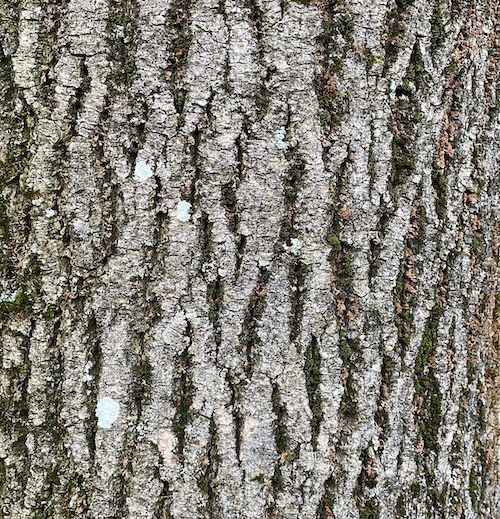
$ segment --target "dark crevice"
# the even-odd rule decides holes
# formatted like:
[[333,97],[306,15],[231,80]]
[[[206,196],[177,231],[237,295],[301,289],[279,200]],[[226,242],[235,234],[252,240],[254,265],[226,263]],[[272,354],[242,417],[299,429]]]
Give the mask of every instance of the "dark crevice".
[[439,438],[438,434],[441,423],[441,395],[439,383],[436,377],[435,370],[438,326],[442,310],[436,305],[433,309],[427,321],[423,336],[415,362],[415,398],[416,418],[423,447],[426,452],[432,451],[436,453],[439,451]]
[[[154,233],[152,243],[144,247],[142,252],[147,268],[140,278],[139,288],[134,303],[135,310],[142,318],[135,321],[131,326],[132,339],[127,350],[128,360],[132,368],[132,381],[129,393],[131,415],[134,421],[132,430],[125,436],[123,452],[123,481],[118,490],[124,494],[119,494],[118,501],[126,507],[127,497],[130,493],[135,466],[134,461],[137,455],[138,445],[143,439],[140,425],[142,420],[143,410],[150,400],[153,367],[150,362],[150,353],[148,349],[149,330],[156,324],[161,316],[161,307],[152,287],[153,264],[151,259],[157,255],[159,246],[158,235]],[[142,109],[143,115],[133,127],[133,141],[131,161],[135,165],[138,151],[145,138],[145,127],[148,109],[147,102],[142,102]],[[177,408],[174,417],[174,432],[180,432],[180,455],[182,459],[183,437],[186,425],[186,417],[184,413],[189,413],[190,403],[186,406],[183,399]],[[161,185],[156,178],[152,210],[155,215],[160,198]],[[183,390],[187,387],[183,379],[178,383]],[[177,379],[174,378],[173,393],[175,393]],[[190,360],[183,359],[187,364]],[[179,428],[175,431],[176,424]]]
[[357,392],[355,381],[355,370],[359,365],[362,358],[359,339],[349,338],[342,331],[339,341],[339,351],[342,364],[342,375],[344,382],[344,390],[340,404],[340,411],[345,418],[350,419],[355,419],[358,413],[356,396]]
[[404,183],[415,172],[417,127],[421,119],[421,112],[418,101],[418,94],[424,87],[427,80],[427,76],[419,49],[419,43],[417,39],[413,49],[405,76],[401,84],[396,87],[396,100],[392,107],[392,114],[391,129],[393,134],[392,145],[392,166],[389,182],[392,187],[396,188]]
[[437,0],[435,3],[431,19],[431,53],[435,54],[437,50],[441,47],[445,40],[446,36],[445,31],[445,27],[443,15],[443,11],[442,7],[441,0]]
[[[54,145],[54,159],[52,163],[54,170],[54,183],[52,187],[53,195],[53,200],[52,209],[59,213],[58,202],[65,187],[66,181],[66,170],[69,159],[68,152],[70,144],[73,138],[77,136],[78,130],[78,117],[82,108],[85,96],[90,90],[90,81],[89,72],[83,57],[80,62],[80,83],[71,97],[66,119],[67,125],[62,135]],[[69,246],[70,236],[69,234],[70,230],[66,225],[66,232],[63,236],[63,243]]]
[[209,427],[209,438],[206,456],[204,465],[207,467],[198,479],[198,486],[207,499],[206,516],[209,519],[216,519],[220,517],[220,512],[217,501],[217,480],[218,466],[220,462],[217,445],[217,436],[216,423],[212,414]]
[[241,449],[241,442],[243,422],[243,417],[240,408],[240,385],[235,384],[228,373],[225,378],[230,390],[231,396],[229,404],[233,418],[235,430],[235,448],[238,465],[241,463],[240,455]]
[[278,454],[286,453],[287,447],[286,418],[286,408],[282,401],[279,389],[277,384],[273,384],[272,389],[272,406],[273,412],[276,418],[275,420],[274,429],[275,447]]
[[117,250],[117,246],[120,233],[121,216],[123,213],[122,209],[124,205],[123,196],[118,184],[107,175],[108,180],[103,187],[104,192],[108,195],[105,199],[109,201],[105,205],[105,211],[103,211],[103,217],[101,220],[102,229],[100,233],[102,246],[102,257],[101,261],[104,266],[108,262],[110,258],[114,256]]
[[311,422],[311,442],[314,450],[316,449],[318,436],[323,418],[321,390],[320,391],[321,377],[321,357],[319,344],[317,338],[313,336],[311,341],[305,352],[305,363],[304,367],[305,373],[305,381],[309,404],[312,413]]
[[396,61],[399,54],[406,44],[405,37],[407,25],[410,18],[410,14],[408,9],[414,2],[414,0],[397,0],[393,8],[388,13],[384,26],[388,28],[384,36],[385,44],[385,60],[384,64],[383,75],[386,76],[391,67]]
[[380,255],[383,249],[385,238],[391,221],[395,214],[394,204],[389,204],[381,200],[377,212],[378,219],[376,227],[377,235],[376,237],[370,239],[370,254],[369,258],[370,262],[369,271],[369,280],[370,288],[375,289],[374,284],[377,280],[377,275],[382,264],[382,261]]
[[[185,200],[189,200],[193,209],[198,201],[199,195],[198,188],[202,174],[200,149],[203,135],[203,130],[196,126],[192,134],[192,138],[190,140],[190,145],[189,150],[192,172],[190,179],[189,185],[184,188],[182,196]],[[207,105],[207,111],[209,106]]]
[[284,191],[284,208],[281,229],[280,227],[279,243],[290,245],[290,240],[297,237],[296,233],[295,224],[298,209],[297,202],[298,195],[306,175],[304,161],[295,159],[295,152],[293,149],[287,156],[291,164],[285,179],[283,191]]
[[[14,81],[14,72],[12,58],[7,52],[3,38],[7,38],[7,31],[2,33],[2,46],[0,46],[0,96],[2,100],[0,108],[0,130],[3,136],[0,158],[0,281],[0,290],[8,292],[11,288],[15,290],[16,286],[10,287],[14,283],[21,269],[20,260],[26,254],[25,249],[30,240],[32,203],[33,193],[26,185],[25,174],[31,155],[31,148],[32,133],[38,119],[23,98],[22,89],[18,88]],[[9,12],[8,5],[3,5],[5,16]],[[4,20],[0,15],[0,26]]]
[[362,359],[359,345],[358,332],[353,317],[357,312],[357,301],[353,291],[354,267],[352,257],[353,252],[350,246],[342,240],[342,233],[346,219],[342,216],[349,199],[347,188],[349,184],[349,179],[353,166],[353,157],[350,145],[348,145],[345,158],[339,168],[336,176],[334,188],[331,196],[334,201],[332,208],[332,221],[326,239],[331,248],[329,258],[332,270],[336,295],[335,307],[339,329],[339,353],[342,363],[342,378],[344,382],[344,390],[340,404],[340,411],[343,417],[349,420],[356,418],[357,412],[355,374]]
[[[101,209],[102,215],[99,230],[100,245],[96,252],[104,266],[115,253],[119,235],[119,230],[120,222],[119,218],[122,213],[120,208],[123,204],[123,199],[118,185],[114,177],[114,172],[106,155],[106,146],[105,142],[106,124],[109,118],[109,110],[105,107],[100,114],[98,127],[96,131],[96,140],[94,150],[96,171],[100,173],[96,177],[96,185],[99,192],[99,198],[102,202]],[[104,105],[108,105],[109,100],[107,97]]]
[[132,171],[135,169],[138,154],[146,139],[146,126],[148,119],[149,108],[146,100],[141,100],[138,104],[134,103],[135,107],[134,111],[129,114],[128,117],[129,124],[127,125],[129,132],[130,145],[128,149],[128,161]]
[[1,5],[2,15],[0,18],[0,31],[1,37],[0,54],[3,53],[8,56],[14,55],[17,49],[19,41],[19,27],[20,13],[22,12],[20,0],[4,0]]
[[[237,162],[236,166],[237,170],[238,183],[240,183],[243,178],[244,166],[244,145],[246,141],[242,143],[242,134],[240,133],[236,139],[235,143],[236,147],[236,158]],[[243,127],[243,131],[246,129]]]
[[381,382],[379,395],[377,403],[377,408],[375,414],[375,421],[380,430],[380,437],[385,440],[389,431],[389,418],[387,408],[388,408],[390,389],[394,380],[394,376],[396,364],[393,358],[387,354],[382,354]]
[[425,493],[428,510],[442,514],[449,498],[449,489],[445,486],[440,486],[436,480],[435,462],[440,450],[440,442],[439,433],[442,421],[442,396],[439,382],[436,371],[436,352],[438,345],[440,322],[447,299],[450,277],[455,265],[457,251],[450,251],[444,269],[439,273],[434,304],[426,323],[422,339],[415,361],[415,372],[414,379],[415,393],[414,397],[415,421],[419,433],[416,448],[418,453],[416,461],[423,470],[423,479],[417,483],[415,492],[419,494]]
[[128,93],[136,72],[135,56],[136,44],[135,35],[139,17],[139,7],[135,0],[109,0],[109,11],[112,15],[108,18],[107,27],[107,46],[111,69],[106,80],[111,95]]
[[372,119],[370,123],[370,141],[368,153],[368,159],[367,168],[370,179],[369,185],[370,195],[372,192],[373,188],[376,177],[376,165],[377,159],[375,150],[376,146],[376,141],[374,124]]
[[264,268],[260,268],[255,288],[251,296],[244,318],[241,334],[239,338],[240,344],[240,350],[245,356],[245,371],[248,377],[251,377],[255,360],[256,353],[255,350],[257,345],[261,343],[257,332],[259,323],[266,306],[266,301],[267,287],[269,279],[269,272]]
[[323,29],[318,39],[321,54],[320,69],[314,80],[315,90],[319,105],[321,122],[325,132],[329,135],[338,128],[342,119],[349,109],[349,98],[347,92],[338,88],[342,78],[342,69],[347,54],[352,44],[352,34],[354,30],[354,23],[353,18],[349,11],[348,6],[343,0],[339,1],[327,0],[323,12]]
[[90,365],[89,376],[84,383],[85,391],[87,398],[87,409],[89,416],[89,423],[86,428],[86,437],[89,450],[89,456],[92,464],[95,460],[96,444],[95,440],[97,431],[97,419],[96,414],[97,396],[100,378],[101,368],[101,358],[102,354],[100,346],[100,332],[97,326],[97,322],[93,313],[88,320],[86,331],[87,342],[86,363]]
[[155,216],[155,221],[153,233],[153,245],[151,253],[151,262],[153,266],[153,271],[158,270],[163,260],[168,255],[168,232],[169,218],[168,213],[161,209],[159,209],[162,205],[162,185],[161,180],[157,177],[155,177],[155,194],[154,198]]
[[241,267],[245,250],[247,241],[247,239],[245,235],[240,235],[237,244],[237,252],[236,263],[235,267],[237,276],[238,276],[241,270]]
[[221,327],[220,318],[223,305],[224,291],[224,284],[221,277],[218,273],[215,281],[208,283],[207,288],[207,298],[209,306],[209,317],[214,333],[214,337],[217,349],[216,355],[216,359],[221,342]]
[[45,420],[41,425],[30,427],[37,445],[46,449],[48,457],[47,467],[43,475],[43,485],[37,490],[37,503],[33,511],[35,515],[53,512],[58,500],[58,495],[62,486],[60,475],[63,467],[71,464],[70,457],[65,445],[66,430],[61,418],[63,373],[64,367],[63,351],[60,347],[59,342],[62,320],[62,312],[60,307],[56,307],[45,312],[45,320],[47,329],[51,329],[49,340],[46,347],[46,360],[50,365],[50,374],[47,378],[44,399],[45,409]]
[[145,332],[138,333],[137,342],[137,351],[133,365],[133,379],[132,398],[137,412],[136,419],[136,423],[138,424],[142,415],[142,411],[144,406],[148,401],[151,387],[152,367],[149,361],[145,345]]
[[258,4],[258,0],[245,0],[244,5],[248,13],[250,21],[253,26],[257,50],[257,54],[256,59],[260,68],[265,71],[264,77],[256,88],[255,100],[256,110],[256,119],[259,121],[263,119],[267,112],[269,107],[271,94],[270,81],[275,69],[274,67],[267,67],[264,60],[266,51],[263,40],[263,12],[261,8]]
[[120,457],[117,471],[110,477],[110,485],[112,493],[114,497],[113,507],[114,509],[114,517],[125,519],[127,516],[127,495],[129,494],[130,484],[130,476],[132,469],[130,460],[127,456],[127,452],[120,452]]
[[273,519],[277,519],[278,517],[276,510],[276,505],[278,494],[282,491],[284,487],[284,483],[283,476],[281,469],[281,464],[277,463],[270,481],[272,499],[266,511],[266,518]]
[[223,18],[227,33],[227,37],[225,45],[226,50],[224,62],[223,85],[224,90],[228,93],[233,93],[233,88],[230,81],[230,74],[231,70],[230,55],[229,49],[231,48],[231,26],[228,22],[228,16],[226,8],[226,0],[218,0],[218,12]]
[[266,68],[266,72],[259,85],[258,90],[256,96],[256,112],[257,120],[259,121],[263,119],[268,111],[270,104],[272,92],[271,83],[273,75],[276,73],[276,66],[270,66]]
[[[163,483],[161,492],[156,506],[156,510],[154,514],[154,519],[171,519],[171,514],[172,492],[169,486],[165,480]],[[156,479],[160,480],[160,476],[158,473]]]
[[[460,115],[464,101],[464,94],[467,89],[465,85],[467,76],[463,61],[455,58],[445,72],[444,90],[442,102],[446,107],[446,112],[442,124],[439,142],[439,150],[434,162],[431,174],[431,181],[434,192],[436,213],[443,225],[446,218],[449,183],[449,177],[453,177],[453,170],[460,162],[455,153],[457,140],[462,123]],[[460,34],[460,38],[468,38],[467,32],[465,28],[465,33]]]
[[[370,239],[370,252],[369,259],[370,263],[369,270],[369,280],[370,288],[374,289],[373,282],[375,279],[381,264],[380,256],[382,249],[382,244],[380,238],[376,237]],[[379,222],[380,225],[380,219]]]
[[91,81],[88,69],[85,62],[85,58],[82,58],[80,62],[80,84],[71,99],[71,103],[68,117],[69,123],[69,129],[66,138],[68,140],[75,136],[78,122],[78,116],[82,108],[85,95],[90,91]]
[[210,222],[208,214],[202,211],[200,221],[199,234],[200,252],[201,250],[200,259],[200,271],[204,274],[204,267],[209,263],[213,253],[212,232],[213,223]]
[[347,189],[349,176],[352,168],[352,160],[350,146],[349,144],[346,151],[346,157],[341,164],[337,173],[331,195],[333,201],[331,209],[332,218],[329,230],[326,237],[326,241],[331,248],[329,258],[332,269],[337,285],[339,296],[344,297],[348,297],[350,290],[350,275],[348,275],[347,268],[349,262],[347,254],[349,249],[344,246],[341,240],[341,233],[343,226],[343,220],[340,215],[343,205],[348,199]]
[[370,455],[368,449],[363,449],[361,456],[362,466],[361,471],[358,477],[354,491],[356,502],[359,512],[360,519],[378,519],[380,516],[378,501],[371,494],[371,490],[376,486],[377,480],[377,474],[374,467],[374,460]]
[[183,455],[185,440],[185,432],[190,420],[191,409],[193,400],[194,388],[192,377],[192,362],[190,350],[192,343],[193,332],[189,321],[185,333],[189,341],[186,347],[176,360],[172,395],[173,393],[174,405],[176,409],[173,421],[173,430],[177,438],[177,452],[180,459],[183,460]]
[[[137,320],[131,325],[132,338],[129,354],[132,367],[132,381],[130,395],[131,410],[135,411],[134,416],[134,427],[126,439],[129,466],[128,477],[132,477],[134,470],[134,460],[140,443],[142,439],[141,425],[144,409],[150,402],[152,383],[153,367],[151,363],[151,353],[148,347],[150,336],[149,332],[160,319],[162,314],[160,302],[156,296],[153,285],[154,281],[154,269],[161,245],[161,229],[155,226],[153,233],[153,239],[151,244],[143,247],[143,254],[147,267],[142,277],[138,294],[139,305],[137,309],[142,318]],[[160,202],[161,186],[160,178],[155,177],[155,188],[151,210],[155,215],[156,224],[160,216],[157,209]],[[144,127],[139,126],[138,134],[142,137],[144,133]],[[148,107],[144,104],[146,113]]]
[[436,375],[436,353],[440,320],[443,314],[444,305],[447,299],[450,276],[457,256],[456,251],[451,251],[448,256],[444,269],[440,272],[435,297],[435,302],[426,323],[421,343],[416,356],[414,368],[415,372],[414,378],[415,394],[414,398],[415,414],[415,422],[419,431],[418,446],[419,455],[416,460],[423,465],[426,480],[434,478],[432,466],[435,456],[439,454],[439,432],[442,420],[442,398],[439,381]]
[[209,220],[208,215],[203,211],[200,220],[200,248],[201,252],[200,259],[200,268],[201,274],[206,283],[206,297],[208,313],[208,318],[211,323],[215,345],[215,362],[217,362],[221,338],[222,329],[220,319],[223,306],[224,292],[224,280],[213,265],[212,258],[213,254],[212,229],[213,225]]
[[404,358],[405,354],[408,349],[411,335],[413,319],[413,309],[415,305],[422,272],[422,261],[420,254],[425,243],[426,235],[427,220],[421,197],[421,189],[415,199],[411,212],[408,232],[405,240],[404,249],[404,254],[400,264],[400,271],[397,278],[394,293],[394,303],[396,318],[396,324],[401,357]]
[[[291,240],[298,237],[295,224],[298,210],[299,208],[297,202],[299,193],[302,186],[305,174],[305,166],[303,160],[298,160],[295,156],[295,150],[291,150],[286,154],[290,164],[284,184],[284,203],[283,216],[278,241],[276,245],[275,255],[278,255],[285,247],[291,245]],[[304,301],[306,279],[309,272],[309,267],[298,258],[291,257],[289,266],[290,300],[292,309],[290,317],[290,339],[293,343],[299,336],[302,318]]]
[[485,404],[480,400],[475,402],[475,413],[477,420],[477,424],[474,433],[473,443],[475,447],[474,458],[472,462],[469,474],[468,489],[468,493],[471,499],[473,510],[480,512],[484,510],[484,505],[487,499],[488,488],[491,488],[495,484],[492,478],[492,467],[494,463],[494,454],[485,436],[480,432],[485,430],[488,426],[488,415],[485,411]]
[[236,232],[238,225],[237,202],[237,198],[236,194],[237,190],[237,186],[235,186],[234,179],[225,184],[221,186],[221,198],[222,204],[225,210],[226,216],[228,222],[228,226],[230,230],[233,234]]
[[334,518],[333,511],[333,499],[335,484],[335,479],[333,475],[332,475],[325,481],[323,495],[318,507],[316,516],[317,515],[318,519],[330,519]]
[[170,54],[167,69],[165,73],[166,78],[169,83],[174,103],[178,116],[177,128],[181,128],[184,122],[185,116],[184,111],[187,91],[184,86],[183,81],[188,61],[189,51],[192,39],[191,22],[191,0],[174,0],[167,14],[167,27],[170,38]]
[[241,132],[235,140],[236,152],[236,167],[235,176],[227,183],[222,186],[221,193],[221,200],[225,209],[230,231],[235,235],[236,245],[236,254],[235,277],[239,276],[245,248],[246,244],[246,237],[238,233],[239,225],[237,191],[244,177],[244,156],[247,131],[244,125]]

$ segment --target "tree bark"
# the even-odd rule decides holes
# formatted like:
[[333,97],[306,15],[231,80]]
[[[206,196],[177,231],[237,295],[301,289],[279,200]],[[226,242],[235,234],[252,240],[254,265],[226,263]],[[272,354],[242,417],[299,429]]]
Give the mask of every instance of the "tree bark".
[[5,518],[270,519],[500,518],[499,289],[499,168],[500,164],[498,2],[494,0],[28,0],[1,0],[0,213],[1,430],[0,437],[0,516]]

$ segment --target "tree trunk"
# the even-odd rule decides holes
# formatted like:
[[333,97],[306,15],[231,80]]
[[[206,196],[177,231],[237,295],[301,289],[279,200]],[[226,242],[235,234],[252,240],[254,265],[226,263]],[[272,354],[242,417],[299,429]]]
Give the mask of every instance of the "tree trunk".
[[0,213],[1,428],[0,439],[0,517],[10,518],[293,519],[500,518],[499,286],[500,53],[497,0],[236,0],[1,0]]

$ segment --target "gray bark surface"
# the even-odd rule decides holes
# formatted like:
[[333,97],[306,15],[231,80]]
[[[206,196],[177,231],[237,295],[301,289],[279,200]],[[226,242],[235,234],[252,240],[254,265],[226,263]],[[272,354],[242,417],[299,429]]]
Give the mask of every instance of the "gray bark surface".
[[118,518],[143,519],[286,519],[500,519],[499,243],[500,123],[498,1],[480,0],[0,0],[0,354],[0,516],[11,519]]

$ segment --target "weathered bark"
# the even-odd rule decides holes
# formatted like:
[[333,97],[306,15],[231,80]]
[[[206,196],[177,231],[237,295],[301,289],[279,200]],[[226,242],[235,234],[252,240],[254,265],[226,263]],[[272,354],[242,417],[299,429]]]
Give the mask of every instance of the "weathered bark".
[[318,518],[500,518],[499,462],[498,295],[500,124],[498,14],[497,0],[339,0],[295,2],[288,0],[1,0],[0,213],[0,289],[1,355],[0,516],[8,518]]

